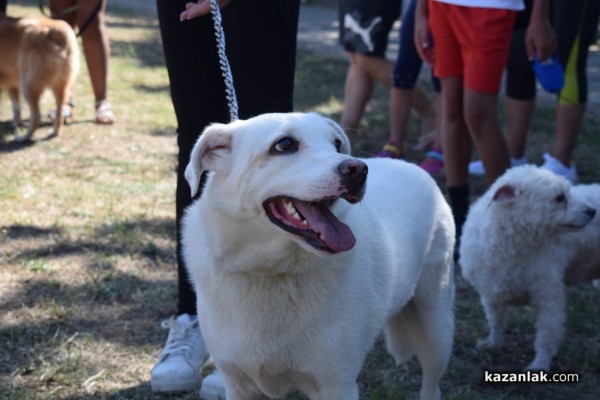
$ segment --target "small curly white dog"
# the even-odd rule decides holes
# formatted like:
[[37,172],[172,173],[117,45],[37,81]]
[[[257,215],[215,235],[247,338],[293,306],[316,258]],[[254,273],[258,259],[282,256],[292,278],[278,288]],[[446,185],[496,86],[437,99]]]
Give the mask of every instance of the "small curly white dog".
[[508,306],[531,304],[536,312],[535,358],[526,369],[531,370],[549,370],[553,358],[559,349],[564,330],[566,307],[566,286],[580,281],[600,278],[600,219],[595,217],[596,209],[600,209],[600,184],[571,186],[567,180],[548,171],[534,166],[529,165],[511,169],[498,179],[483,196],[472,205],[463,229],[460,248],[460,264],[464,278],[479,292],[489,327],[489,338],[478,343],[479,348],[499,348],[503,341],[503,324]]

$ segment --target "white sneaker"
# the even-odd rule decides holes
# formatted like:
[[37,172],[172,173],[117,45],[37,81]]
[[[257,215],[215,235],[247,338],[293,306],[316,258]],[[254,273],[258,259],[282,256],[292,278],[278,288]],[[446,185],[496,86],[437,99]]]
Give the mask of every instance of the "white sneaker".
[[[478,161],[473,161],[469,163],[468,170],[470,175],[481,176],[485,175],[485,170],[483,164],[481,160],[476,160]],[[511,157],[510,161],[511,163],[511,168],[517,166],[523,165],[528,163],[528,159],[525,154],[522,158],[518,159]]]
[[546,169],[558,175],[560,175],[571,181],[573,184],[577,183],[578,179],[576,168],[574,163],[572,161],[570,166],[566,166],[560,161],[554,157],[549,153],[544,153],[543,157],[545,161],[541,167]]
[[226,400],[226,395],[225,386],[223,381],[218,371],[215,371],[203,379],[199,394],[201,400]]
[[196,317],[186,314],[182,314],[176,319],[172,318],[161,323],[163,328],[169,328],[169,334],[164,348],[156,364],[151,372],[151,387],[153,391],[166,393],[177,392],[188,392],[194,390],[200,381],[199,370],[209,356],[206,346],[202,337]]

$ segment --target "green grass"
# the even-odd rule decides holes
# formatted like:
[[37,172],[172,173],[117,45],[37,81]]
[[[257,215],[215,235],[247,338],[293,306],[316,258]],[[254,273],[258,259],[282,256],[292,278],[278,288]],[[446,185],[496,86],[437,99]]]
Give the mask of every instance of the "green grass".
[[[175,312],[176,285],[174,208],[176,147],[175,123],[156,19],[135,13],[109,9],[107,24],[111,41],[110,97],[118,120],[114,126],[98,126],[93,123],[93,101],[84,61],[77,83],[77,122],[65,128],[62,137],[43,141],[48,125],[36,133],[34,146],[14,146],[9,126],[10,108],[5,96],[0,104],[2,114],[0,125],[0,337],[0,399],[156,399],[149,387],[149,373],[167,337],[159,322]],[[442,387],[446,399],[596,399],[600,377],[600,314],[597,307],[600,292],[585,284],[569,289],[567,336],[553,366],[558,370],[580,372],[583,381],[573,385],[492,385],[483,383],[483,370],[518,370],[531,361],[534,330],[531,309],[512,310],[509,317],[507,346],[500,352],[475,351],[474,342],[488,332],[477,294],[457,276],[456,329],[453,354]],[[340,115],[347,62],[299,51],[297,71],[296,108],[301,111],[316,110],[337,120]],[[361,399],[393,400],[417,397],[421,368],[415,360],[397,368],[380,340],[368,356],[359,379]],[[372,154],[386,139],[388,128],[387,91],[378,88],[359,129],[366,139],[360,150]],[[600,181],[598,119],[587,116],[575,156],[583,182]],[[530,158],[539,161],[553,139],[554,110],[540,107],[535,114],[529,144]],[[10,2],[9,9],[13,15],[38,14],[35,1]],[[416,142],[419,125],[416,119],[410,121],[410,143]],[[477,192],[484,189],[482,180],[472,180]],[[46,97],[42,105],[45,112],[50,108],[51,100]],[[410,152],[411,160],[418,161],[422,154]],[[198,398],[195,394],[173,398]],[[288,398],[301,399],[299,394]]]

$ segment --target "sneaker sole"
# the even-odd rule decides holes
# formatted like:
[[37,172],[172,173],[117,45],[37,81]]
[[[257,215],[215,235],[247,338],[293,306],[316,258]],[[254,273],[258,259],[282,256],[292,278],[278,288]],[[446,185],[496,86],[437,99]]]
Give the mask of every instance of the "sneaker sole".
[[198,385],[200,381],[198,379],[193,381],[188,381],[173,383],[175,382],[163,382],[159,383],[155,382],[151,382],[151,388],[153,392],[160,393],[176,393],[191,392],[195,390]]

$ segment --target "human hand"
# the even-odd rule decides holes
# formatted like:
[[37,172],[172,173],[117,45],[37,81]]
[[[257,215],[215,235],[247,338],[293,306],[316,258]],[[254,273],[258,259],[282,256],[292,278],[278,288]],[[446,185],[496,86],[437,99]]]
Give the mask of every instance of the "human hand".
[[557,40],[554,31],[551,26],[547,21],[531,21],[527,28],[525,39],[525,45],[529,61],[533,61],[534,55],[537,55],[538,59],[542,61],[552,56],[556,50],[557,46]]
[[427,1],[419,0],[417,6],[415,17],[414,40],[416,49],[419,55],[424,62],[430,65],[433,65],[434,59],[434,51],[432,43],[430,30],[428,24]]
[[[211,11],[211,0],[198,0],[196,3],[190,2],[185,5],[186,10],[180,14],[180,21],[184,21],[209,14]],[[218,0],[219,7],[222,8],[226,6],[231,0]]]

